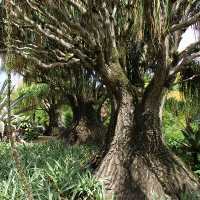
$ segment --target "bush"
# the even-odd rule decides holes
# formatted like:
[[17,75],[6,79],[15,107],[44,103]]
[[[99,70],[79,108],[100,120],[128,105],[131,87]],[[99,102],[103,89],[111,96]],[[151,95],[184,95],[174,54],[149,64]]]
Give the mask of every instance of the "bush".
[[[194,162],[194,154],[197,149],[199,147],[200,141],[199,143],[200,136],[197,129],[197,125],[195,125],[195,123],[191,124],[191,128],[195,131],[194,132],[190,134],[184,129],[183,128],[185,125],[185,116],[181,114],[178,116],[171,112],[167,105],[163,111],[163,130],[165,139],[168,145],[175,153],[178,156],[188,165],[199,175],[200,175],[200,171],[197,169],[200,169],[200,159],[196,162]],[[198,164],[193,164],[196,163]]]
[[65,120],[65,126],[67,127],[71,125],[73,121],[73,113],[70,107],[67,107],[65,113],[64,112]]
[[35,120],[37,125],[42,125],[40,126],[46,127],[46,122],[49,121],[49,116],[46,111],[42,110],[37,110],[35,113]]
[[29,119],[30,119],[30,117],[22,116],[21,119],[20,128],[25,130],[25,132],[23,136],[23,139],[26,140],[34,140],[38,139],[39,131],[36,126],[31,123]]
[[39,135],[39,131],[38,131],[37,127],[33,126],[34,127],[28,127],[25,129],[26,131],[24,134],[23,139],[28,141],[33,140],[37,140]]
[[182,146],[182,142],[184,138],[184,137],[181,131],[177,117],[170,112],[165,109],[163,111],[163,130],[165,139],[170,148],[175,149],[181,146]]

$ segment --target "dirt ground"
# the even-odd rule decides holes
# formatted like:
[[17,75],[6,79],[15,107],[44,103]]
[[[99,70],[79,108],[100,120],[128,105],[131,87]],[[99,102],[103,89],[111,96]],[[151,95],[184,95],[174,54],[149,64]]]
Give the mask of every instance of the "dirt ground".
[[56,139],[56,136],[38,136],[38,140],[34,140],[27,143],[36,143],[37,144],[38,143],[49,142]]

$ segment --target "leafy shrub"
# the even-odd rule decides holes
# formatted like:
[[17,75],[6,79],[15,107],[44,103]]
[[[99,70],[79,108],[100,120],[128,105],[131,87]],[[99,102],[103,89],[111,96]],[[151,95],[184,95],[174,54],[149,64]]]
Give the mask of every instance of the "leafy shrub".
[[178,156],[188,165],[199,175],[200,175],[200,171],[197,169],[200,169],[200,159],[199,161],[197,157],[198,157],[197,152],[199,151],[200,139],[200,134],[197,127],[198,123],[196,123],[193,119],[193,123],[189,124],[191,125],[192,133],[184,128],[186,125],[185,126],[185,122],[189,113],[185,111],[186,109],[183,104],[185,102],[179,102],[172,100],[168,100],[166,105],[163,111],[163,130],[165,139],[168,145],[175,153]]
[[25,129],[26,131],[24,134],[23,139],[25,140],[29,140],[27,141],[32,140],[37,140],[39,135],[39,131],[38,131],[37,127],[33,126],[34,127],[28,127]]
[[46,127],[46,122],[49,121],[49,116],[46,111],[42,110],[37,110],[35,113],[35,120],[37,125],[42,125],[40,126]]
[[70,124],[71,126],[71,124],[73,121],[73,113],[70,107],[67,106],[65,114],[64,113],[65,119],[65,125],[67,128]]
[[107,117],[107,118],[103,123],[104,126],[107,127],[109,126],[110,120],[110,116]]
[[39,131],[35,125],[34,125],[29,121],[30,117],[23,116],[21,117],[20,118],[21,122],[20,124],[20,128],[25,130],[25,132],[23,136],[23,139],[26,140],[34,140],[38,139]]
[[165,108],[163,111],[163,126],[164,136],[167,143],[170,148],[175,154],[181,158],[183,162],[190,166],[194,169],[193,163],[193,159],[191,153],[191,151],[189,151],[189,147],[185,139],[183,132],[182,132],[179,124],[182,119],[179,118],[174,114],[167,109]]
[[183,130],[182,131],[182,132],[185,138],[185,140],[191,148],[192,151],[195,151],[200,153],[200,132],[199,130],[195,131],[191,130],[193,129],[190,130],[186,128]]
[[163,111],[163,126],[164,136],[166,140],[166,141],[170,148],[175,149],[178,147],[182,146],[182,142],[184,138],[183,134],[182,133],[178,122],[177,117],[167,110],[165,108]]

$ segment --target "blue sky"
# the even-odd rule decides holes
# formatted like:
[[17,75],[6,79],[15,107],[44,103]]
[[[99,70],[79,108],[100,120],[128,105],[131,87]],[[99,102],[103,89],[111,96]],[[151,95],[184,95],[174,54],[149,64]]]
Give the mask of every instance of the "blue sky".
[[[11,75],[11,79],[12,85],[16,85],[17,86],[20,81],[21,80],[23,79],[19,76],[21,75],[15,75],[12,73]],[[0,71],[0,83],[2,83],[7,77],[7,76],[6,72],[2,71],[1,73]],[[0,58],[0,60],[0,66],[1,68],[1,64],[2,62]]]

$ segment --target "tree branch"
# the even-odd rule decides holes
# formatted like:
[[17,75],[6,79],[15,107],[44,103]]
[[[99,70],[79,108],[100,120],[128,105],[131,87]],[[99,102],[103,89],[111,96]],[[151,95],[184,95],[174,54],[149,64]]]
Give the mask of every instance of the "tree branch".
[[197,41],[191,44],[184,49],[179,53],[179,58],[181,59],[193,53],[191,52],[194,51],[192,52],[196,51],[195,52],[199,50],[200,46],[198,49],[198,45],[200,45],[200,40]]
[[180,30],[184,28],[186,28],[193,24],[194,24],[200,20],[200,13],[198,13],[186,21],[180,22],[180,23],[175,25],[170,28],[167,32],[168,33],[172,34],[174,32],[178,30]]
[[170,69],[169,74],[169,76],[172,76],[178,72],[179,72],[194,59],[198,57],[200,52],[200,46],[199,48],[200,42],[200,40],[197,41],[193,43],[188,46],[177,55],[179,61],[177,65],[174,68]]
[[194,75],[191,77],[187,79],[174,83],[173,86],[177,85],[178,84],[184,83],[185,82],[190,81],[198,77],[200,77],[200,74],[196,75]]
[[200,52],[196,52],[198,53],[194,53],[189,57],[187,57],[182,60],[182,62],[181,62],[175,67],[169,71],[169,76],[172,76],[177,73],[181,71],[186,68],[187,68],[187,65],[191,63],[195,58],[200,57]]
[[15,51],[14,52],[26,59],[27,59],[34,62],[35,63],[39,66],[43,68],[49,68],[64,67],[79,66],[80,64],[80,59],[73,58],[68,61],[64,62],[52,62],[51,64],[47,64],[43,62],[32,54],[27,54],[27,53],[22,51],[22,49],[16,47],[12,49]]

